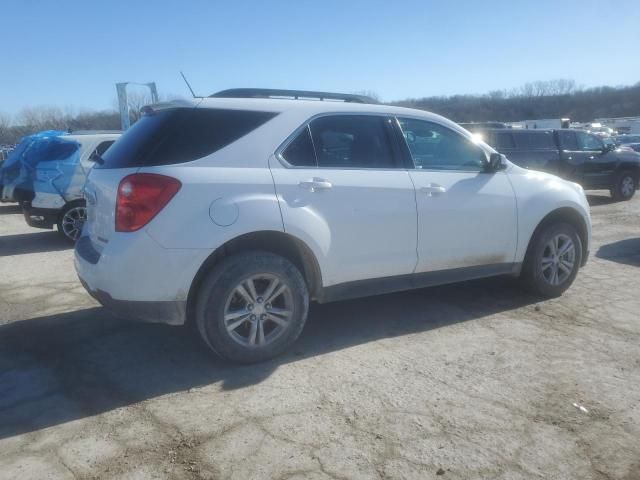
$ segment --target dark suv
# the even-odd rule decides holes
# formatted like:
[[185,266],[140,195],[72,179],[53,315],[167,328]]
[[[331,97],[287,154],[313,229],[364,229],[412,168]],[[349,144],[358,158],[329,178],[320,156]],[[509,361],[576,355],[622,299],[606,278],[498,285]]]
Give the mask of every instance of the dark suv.
[[640,154],[634,152],[617,149],[614,144],[605,144],[601,137],[581,130],[568,129],[548,130],[490,129],[483,131],[485,141],[518,165],[528,169],[545,171],[580,184],[586,189],[608,189],[615,200],[628,200],[633,196],[638,186],[640,175]]

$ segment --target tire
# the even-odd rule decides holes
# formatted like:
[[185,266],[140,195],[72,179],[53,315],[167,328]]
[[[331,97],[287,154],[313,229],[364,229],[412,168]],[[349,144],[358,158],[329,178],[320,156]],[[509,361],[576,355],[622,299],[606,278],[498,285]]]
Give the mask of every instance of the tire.
[[634,195],[637,188],[637,178],[629,171],[623,171],[618,174],[613,185],[610,190],[611,196],[617,201],[626,201],[631,199]]
[[[283,257],[267,252],[255,251],[232,255],[224,260],[205,277],[197,293],[195,316],[196,324],[201,337],[210,348],[221,357],[232,362],[248,364],[268,360],[280,354],[293,344],[303,330],[308,313],[309,295],[304,278],[295,265]],[[276,295],[282,288],[284,293]],[[272,287],[272,295],[268,294]]]
[[[576,228],[572,224],[561,222],[553,222],[544,226],[537,231],[531,241],[524,263],[521,278],[526,288],[534,294],[549,298],[558,297],[568,289],[574,281],[582,262],[582,244]],[[566,245],[568,240],[572,246],[567,247],[568,251],[559,256],[553,254],[553,245],[556,245],[556,249],[562,251]],[[542,260],[552,258],[552,262]],[[556,278],[553,273],[557,272]]]
[[83,225],[86,220],[86,204],[82,201],[77,201],[66,204],[58,217],[57,226],[58,233],[69,243],[75,244],[81,233]]

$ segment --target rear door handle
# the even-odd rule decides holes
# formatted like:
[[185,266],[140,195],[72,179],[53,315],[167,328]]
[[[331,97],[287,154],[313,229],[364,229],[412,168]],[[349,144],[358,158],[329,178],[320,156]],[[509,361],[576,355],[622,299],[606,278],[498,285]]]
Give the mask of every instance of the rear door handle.
[[446,188],[440,185],[432,183],[428,185],[420,188],[420,191],[428,196],[438,195],[446,192]]
[[299,186],[313,193],[314,192],[322,190],[327,190],[332,188],[332,184],[328,180],[320,178],[315,177],[312,179],[307,181],[303,181],[299,182]]

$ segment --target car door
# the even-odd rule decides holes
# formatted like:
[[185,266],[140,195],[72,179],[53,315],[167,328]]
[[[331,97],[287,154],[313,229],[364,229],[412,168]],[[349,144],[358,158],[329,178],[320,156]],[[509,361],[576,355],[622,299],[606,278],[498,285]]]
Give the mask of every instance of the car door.
[[556,135],[557,141],[560,148],[561,163],[558,175],[565,179],[578,183],[586,187],[585,182],[584,171],[586,162],[591,155],[587,152],[582,151],[579,147],[576,135],[577,131],[571,130],[557,130]]
[[417,262],[416,245],[416,205],[413,184],[393,142],[392,118],[375,115],[335,114],[317,117],[299,129],[278,151],[269,161],[281,210],[285,231],[314,246],[322,271],[324,287],[359,280],[406,275],[408,282]]
[[[513,267],[517,238],[517,212],[515,195],[505,171],[486,172],[486,154],[477,144],[460,133],[438,123],[412,118],[398,118],[398,124],[415,168],[409,172],[415,186],[418,215],[418,261],[416,273],[456,269],[472,269],[479,275],[507,271]],[[463,277],[472,270],[461,270]]]
[[612,182],[612,178],[616,171],[617,159],[616,151],[610,150],[605,150],[603,140],[595,135],[579,130],[576,134],[579,148],[585,157],[584,172],[584,184],[585,188],[609,188]]

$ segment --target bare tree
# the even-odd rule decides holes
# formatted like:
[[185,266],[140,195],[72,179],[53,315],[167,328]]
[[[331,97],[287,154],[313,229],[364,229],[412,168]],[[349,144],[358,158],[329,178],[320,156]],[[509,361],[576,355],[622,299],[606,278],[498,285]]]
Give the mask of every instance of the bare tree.
[[8,114],[0,113],[0,143],[9,143],[7,139],[8,138],[11,125],[11,118]]

